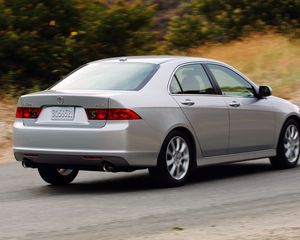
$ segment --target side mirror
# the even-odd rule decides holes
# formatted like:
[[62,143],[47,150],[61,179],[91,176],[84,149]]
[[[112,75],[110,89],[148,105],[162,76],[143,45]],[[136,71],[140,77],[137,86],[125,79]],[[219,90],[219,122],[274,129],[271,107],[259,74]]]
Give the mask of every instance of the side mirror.
[[259,89],[258,93],[259,97],[267,97],[272,95],[272,91],[271,87],[267,86],[260,86]]

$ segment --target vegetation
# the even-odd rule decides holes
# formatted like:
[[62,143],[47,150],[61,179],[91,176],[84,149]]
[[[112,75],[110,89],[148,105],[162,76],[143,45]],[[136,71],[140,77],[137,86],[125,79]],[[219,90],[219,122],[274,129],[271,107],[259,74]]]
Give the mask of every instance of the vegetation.
[[[277,66],[278,57],[288,60],[299,57],[297,40],[290,42],[285,38],[276,35],[280,39],[285,39],[287,52],[280,51],[269,38],[271,49],[267,47],[257,50],[265,53],[260,66],[256,61],[255,57],[245,58],[245,66],[239,66],[239,56],[228,53],[228,57],[224,57],[203,51],[203,49],[212,49],[206,43],[222,43],[242,38],[250,34],[272,30],[283,35],[296,38],[300,37],[300,0],[259,0],[255,1],[247,0],[167,0],[94,0],[90,1],[74,0],[0,0],[0,94],[8,93],[15,95],[26,92],[46,88],[83,63],[106,57],[130,55],[151,54],[182,54],[207,55],[235,64],[255,79],[265,79],[272,82],[278,92],[281,84],[274,79],[299,79],[300,72],[287,65],[276,77],[274,72],[265,73],[263,63],[266,61]],[[221,47],[217,45],[213,45],[217,49]],[[205,47],[194,48],[201,45]]]
[[272,88],[275,95],[289,99],[295,100],[299,105],[300,101],[300,88],[295,86],[300,86],[300,39],[290,39],[277,33],[271,32],[269,33],[257,33],[247,37],[229,42],[220,44],[221,43],[206,44],[200,47],[191,48],[187,51],[187,55],[194,56],[203,56],[209,58],[217,59],[225,62],[235,67],[245,74],[256,83],[262,85],[270,85]]
[[134,1],[127,3],[123,1],[95,2],[81,3],[74,0],[53,0],[49,1],[35,0],[3,0],[0,5],[0,87],[14,93],[20,93],[31,90],[47,87],[72,70],[86,62],[105,57],[132,54],[140,54],[153,51],[155,32],[149,30],[154,10],[152,5],[143,6],[142,1]]

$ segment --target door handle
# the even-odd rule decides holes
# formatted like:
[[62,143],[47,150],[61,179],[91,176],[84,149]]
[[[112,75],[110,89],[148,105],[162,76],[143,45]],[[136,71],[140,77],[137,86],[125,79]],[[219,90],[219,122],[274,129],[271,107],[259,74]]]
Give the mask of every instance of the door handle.
[[235,101],[232,102],[228,105],[231,107],[239,107],[240,105],[241,104]]
[[181,104],[188,106],[193,106],[195,103],[188,99],[184,100],[186,101],[181,102]]

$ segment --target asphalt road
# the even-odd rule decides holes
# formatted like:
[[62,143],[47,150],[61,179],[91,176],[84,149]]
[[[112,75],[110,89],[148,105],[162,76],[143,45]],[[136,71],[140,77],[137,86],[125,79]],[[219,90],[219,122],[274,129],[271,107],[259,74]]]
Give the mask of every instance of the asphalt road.
[[158,189],[153,186],[146,171],[139,171],[132,173],[114,173],[80,172],[76,180],[70,186],[56,187],[48,185],[41,180],[36,170],[30,169],[23,169],[19,163],[0,164],[0,239],[26,239],[30,240],[61,239],[115,239],[131,239],[137,237],[145,237],[166,232],[192,228],[202,228],[247,215],[257,218],[265,212],[270,212],[286,208],[300,210],[300,167],[288,170],[272,170],[266,159],[229,165],[207,167],[197,170],[192,176],[188,184],[180,188],[164,189]]

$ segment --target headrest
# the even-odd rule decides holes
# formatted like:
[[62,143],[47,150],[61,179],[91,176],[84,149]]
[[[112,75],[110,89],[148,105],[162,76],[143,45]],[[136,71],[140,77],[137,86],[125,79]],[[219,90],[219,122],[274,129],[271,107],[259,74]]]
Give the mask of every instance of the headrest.
[[183,70],[182,73],[183,76],[195,76],[199,74],[197,70],[191,69],[185,69],[187,70]]

